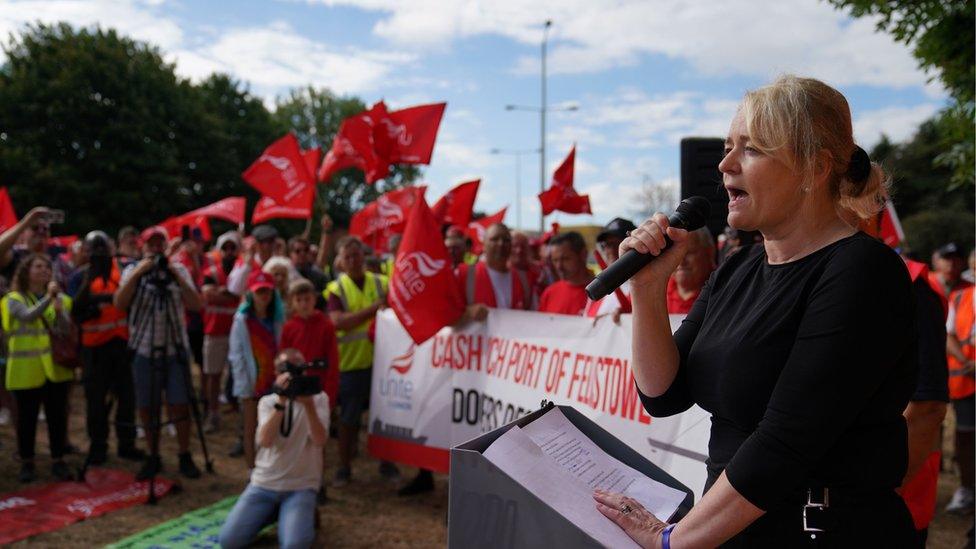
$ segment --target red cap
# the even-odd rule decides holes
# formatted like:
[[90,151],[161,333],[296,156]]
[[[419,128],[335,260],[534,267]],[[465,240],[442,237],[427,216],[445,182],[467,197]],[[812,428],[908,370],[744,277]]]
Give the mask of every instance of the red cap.
[[145,243],[154,236],[159,236],[165,240],[168,238],[167,232],[163,227],[158,225],[154,225],[143,230],[139,237],[141,243]]
[[255,291],[262,288],[275,289],[274,278],[269,274],[262,271],[255,271],[250,274],[247,284],[249,291]]

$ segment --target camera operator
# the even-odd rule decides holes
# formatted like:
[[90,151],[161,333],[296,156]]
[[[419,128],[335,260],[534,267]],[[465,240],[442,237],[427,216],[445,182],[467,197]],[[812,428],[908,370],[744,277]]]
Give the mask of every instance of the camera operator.
[[304,376],[293,380],[293,374],[286,370],[296,371],[295,365],[305,360],[296,349],[287,349],[278,355],[275,364],[278,375],[275,382],[277,394],[270,394],[261,398],[258,405],[257,456],[249,483],[229,514],[220,532],[219,543],[224,548],[246,547],[264,526],[274,521],[277,512],[278,540],[281,547],[310,547],[315,539],[316,496],[322,477],[322,458],[329,422],[329,398],[315,382],[311,385],[319,391],[313,395],[288,395],[290,386],[300,381],[318,381],[316,377]]
[[[166,233],[162,228],[154,227],[144,232],[144,258],[136,264],[128,266],[123,273],[119,288],[114,297],[114,304],[119,310],[128,312],[129,348],[134,354],[132,366],[138,412],[146,431],[150,455],[136,479],[143,480],[155,475],[162,470],[158,452],[158,425],[154,425],[150,413],[150,402],[161,402],[161,392],[165,392],[169,410],[168,417],[175,419],[179,452],[179,470],[186,478],[197,478],[201,475],[189,452],[190,425],[188,368],[187,363],[189,352],[185,321],[184,306],[190,310],[201,310],[202,302],[185,267],[175,263],[169,263],[163,254],[166,244]],[[160,307],[154,299],[156,292],[163,292],[170,306]],[[153,364],[154,349],[157,355],[162,354],[162,364]]]
[[81,268],[78,273],[80,277],[72,309],[72,317],[81,327],[82,356],[84,367],[82,378],[87,404],[86,422],[90,443],[88,459],[90,465],[102,465],[107,459],[110,404],[106,398],[111,394],[115,402],[115,433],[118,440],[118,455],[123,458],[140,461],[145,457],[144,453],[135,447],[135,400],[128,348],[128,327],[125,313],[113,306],[113,296],[120,286],[122,267],[114,257],[109,237],[102,231],[88,232],[83,242],[90,257],[89,264]]

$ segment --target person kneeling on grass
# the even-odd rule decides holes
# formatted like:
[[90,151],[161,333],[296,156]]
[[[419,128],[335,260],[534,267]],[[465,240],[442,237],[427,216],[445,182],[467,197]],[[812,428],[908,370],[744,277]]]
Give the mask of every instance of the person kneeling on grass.
[[[263,527],[277,519],[279,545],[284,548],[310,547],[315,539],[314,527],[316,508],[316,497],[322,478],[322,457],[329,424],[329,398],[323,391],[313,396],[297,397],[291,407],[286,396],[271,393],[261,398],[258,404],[257,455],[249,483],[231,511],[221,529],[219,540],[221,547],[232,548],[244,547],[251,543]],[[287,363],[304,363],[304,357],[296,349],[285,349],[275,360],[276,369],[279,373],[275,381],[278,387],[287,388],[292,375],[284,371]],[[286,436],[282,434],[282,424],[288,425],[286,416],[291,412],[291,432]]]

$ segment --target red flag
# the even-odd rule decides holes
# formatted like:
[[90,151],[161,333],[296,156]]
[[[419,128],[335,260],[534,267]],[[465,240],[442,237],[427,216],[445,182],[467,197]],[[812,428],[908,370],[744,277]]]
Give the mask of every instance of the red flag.
[[262,195],[271,197],[280,204],[286,204],[299,195],[309,186],[314,186],[313,178],[308,172],[297,140],[293,134],[289,133],[271,144],[251,166],[242,174],[242,178],[259,191]]
[[421,164],[429,164],[432,154],[441,120],[446,107],[446,102],[412,107],[392,112],[389,116],[379,119],[378,135],[376,139],[377,143],[387,140],[391,142],[390,152],[386,158],[392,163]]
[[389,303],[403,326],[416,344],[420,344],[434,335],[442,328],[455,322],[464,312],[465,304],[454,278],[451,259],[441,237],[440,225],[422,197],[412,209],[398,251],[389,289]]
[[374,140],[375,120],[387,116],[385,104],[379,102],[369,110],[347,118],[342,122],[331,147],[326,155],[318,172],[318,180],[328,183],[338,171],[347,168],[357,168],[364,172],[368,183],[372,183],[388,175],[388,162],[378,156]]
[[391,191],[382,195],[375,201],[368,204],[361,210],[352,216],[349,233],[358,236],[375,249],[384,250],[390,236],[404,232],[409,214],[415,204],[422,200],[427,186],[410,186]]
[[541,205],[543,215],[547,215],[557,210],[567,213],[592,213],[588,195],[579,195],[573,187],[574,177],[575,144],[566,158],[554,173],[551,187],[538,195]]
[[897,214],[891,200],[887,200],[885,210],[883,210],[880,225],[880,237],[886,244],[893,248],[898,247],[905,238],[904,233]]
[[18,221],[14,208],[6,187],[0,187],[0,232],[6,231],[14,226]]
[[316,190],[314,186],[308,186],[302,193],[296,196],[290,201],[283,204],[279,203],[269,196],[264,196],[258,201],[252,214],[252,224],[259,224],[274,218],[305,219],[311,218]]
[[490,216],[487,216],[474,221],[470,222],[467,228],[466,234],[472,241],[472,252],[479,255],[482,251],[485,232],[493,224],[503,222],[507,210],[507,206]]
[[320,161],[322,152],[320,147],[317,146],[302,152],[302,157],[305,163],[307,173],[311,176],[315,175]]
[[212,232],[206,216],[196,215],[192,213],[171,217],[155,225],[163,228],[167,234],[168,239],[180,237],[184,226],[188,226],[191,230],[195,228],[200,230],[201,235],[204,240],[208,241],[212,239]]
[[436,219],[442,224],[450,224],[465,227],[470,223],[472,213],[478,189],[480,184],[480,179],[468,182],[461,183],[449,191],[434,204],[431,210]]
[[246,205],[246,199],[243,197],[228,197],[185,214],[186,217],[192,217],[199,216],[222,219],[238,225],[244,222]]
[[394,163],[415,164],[429,164],[437,134],[446,103],[417,106],[389,113],[384,103],[380,100],[368,110],[345,119],[336,135],[335,139],[318,172],[319,181],[328,181],[341,169],[354,167],[364,171],[367,183],[372,183],[389,175],[389,166]]

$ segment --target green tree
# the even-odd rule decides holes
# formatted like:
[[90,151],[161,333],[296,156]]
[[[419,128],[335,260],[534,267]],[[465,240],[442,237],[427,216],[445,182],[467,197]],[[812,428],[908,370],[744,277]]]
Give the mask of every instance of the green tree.
[[890,33],[896,40],[911,46],[921,68],[935,73],[952,97],[952,104],[939,115],[937,141],[942,150],[933,160],[935,165],[951,167],[951,186],[956,187],[973,187],[976,174],[976,157],[973,152],[976,133],[974,126],[974,92],[976,88],[976,19],[973,0],[827,0],[836,7],[849,10],[853,17],[879,16],[877,29]]
[[135,221],[158,220],[174,210],[193,206],[192,167],[180,146],[206,127],[206,114],[196,101],[193,87],[178,78],[156,49],[117,35],[114,31],[90,30],[73,31],[67,24],[53,26],[37,25],[3,46],[8,60],[0,69],[0,180],[10,187],[12,198],[22,211],[33,205],[43,204],[69,210],[65,230],[79,232],[100,226],[111,230]]
[[[358,98],[337,96],[329,90],[308,87],[292,90],[288,96],[278,99],[273,116],[279,125],[292,129],[303,148],[321,147],[324,153],[328,151],[343,120],[366,109],[366,105]],[[341,170],[332,180],[319,185],[315,207],[316,217],[320,211],[328,212],[338,226],[347,226],[353,214],[365,204],[376,199],[383,192],[411,184],[418,179],[420,172],[416,166],[406,165],[391,166],[391,175],[373,185],[366,184],[363,172],[356,169]]]
[[208,138],[194,145],[207,146],[210,150],[186,151],[197,159],[195,165],[193,189],[202,205],[230,196],[246,196],[251,208],[260,197],[258,192],[242,180],[241,174],[262,152],[265,147],[289,129],[272,116],[260,98],[253,96],[245,86],[228,75],[214,74],[195,87],[209,125]]
[[957,187],[945,185],[952,171],[946,166],[933,166],[934,160],[942,150],[938,141],[939,129],[937,120],[923,122],[912,139],[900,144],[891,143],[885,136],[872,150],[871,156],[882,164],[892,181],[892,199],[903,225],[909,250],[915,253],[920,260],[927,261],[933,250],[948,242],[953,241],[967,249],[973,245],[973,228],[976,221],[972,209],[975,198],[973,186]]

